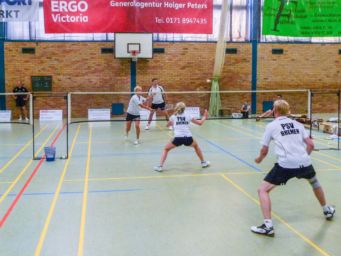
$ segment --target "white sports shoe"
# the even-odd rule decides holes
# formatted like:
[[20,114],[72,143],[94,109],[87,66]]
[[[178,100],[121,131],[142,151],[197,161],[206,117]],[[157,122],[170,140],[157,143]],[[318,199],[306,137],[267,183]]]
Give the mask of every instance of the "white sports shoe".
[[171,126],[168,127],[169,130],[173,130],[173,127]]
[[20,116],[18,119],[18,121],[22,121],[22,117]]
[[154,171],[161,172],[163,171],[162,166],[155,166],[154,169]]
[[210,164],[210,162],[208,161],[202,161],[201,164],[202,168],[207,168]]
[[145,127],[145,130],[149,130],[150,129],[150,125],[148,123]]
[[27,121],[28,123],[29,120],[26,116],[25,121]]
[[253,226],[251,227],[251,231],[257,234],[259,234],[267,236],[274,237],[275,233],[274,232],[274,228],[272,227],[268,227],[263,223],[262,225],[258,226]]
[[128,135],[125,135],[124,138],[125,141],[129,140],[128,139]]
[[139,140],[135,140],[134,143],[134,145],[136,145],[140,144],[140,141]]
[[327,220],[331,220],[333,217],[335,213],[335,208],[331,206],[328,206],[328,210],[323,212],[325,213],[324,214]]

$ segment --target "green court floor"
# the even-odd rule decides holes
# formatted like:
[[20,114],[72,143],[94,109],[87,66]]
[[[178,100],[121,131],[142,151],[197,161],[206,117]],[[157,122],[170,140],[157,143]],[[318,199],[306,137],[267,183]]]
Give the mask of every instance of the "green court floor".
[[[313,152],[312,157],[320,182],[323,186],[329,203],[336,206],[336,215],[332,221],[326,221],[308,183],[301,180],[292,180],[285,186],[276,188],[271,194],[273,202],[273,217],[276,234],[274,238],[259,236],[250,232],[250,226],[261,224],[262,218],[258,203],[257,188],[266,173],[277,159],[271,152],[261,165],[253,163],[260,147],[259,143],[267,121],[256,122],[252,120],[209,120],[201,127],[193,126],[192,131],[211,166],[203,170],[192,148],[181,147],[170,152],[162,173],[154,172],[152,167],[158,164],[163,147],[171,138],[172,132],[166,129],[164,122],[159,122],[149,131],[142,131],[140,145],[134,145],[134,129],[128,140],[124,140],[124,122],[72,124],[69,128],[69,158],[65,160],[57,159],[53,162],[32,159],[32,133],[30,125],[0,124],[0,256],[34,255],[63,256],[76,255],[99,256],[113,255],[118,256],[212,256],[297,255],[301,256],[328,255],[341,255],[341,227],[338,207],[341,203],[341,151],[323,150]],[[62,124],[37,124],[35,138],[36,156],[42,156],[43,147],[52,143],[56,146],[58,157],[66,154],[66,131]],[[320,148],[335,147],[338,141],[329,139],[327,134],[314,132],[315,145]]]

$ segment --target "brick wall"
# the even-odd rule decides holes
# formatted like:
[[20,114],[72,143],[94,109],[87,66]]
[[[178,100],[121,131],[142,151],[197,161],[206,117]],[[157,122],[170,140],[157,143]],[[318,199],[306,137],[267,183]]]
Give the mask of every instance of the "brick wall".
[[[128,91],[130,87],[130,60],[115,59],[112,54],[101,54],[101,47],[112,47],[112,42],[41,42],[37,43],[29,42],[6,42],[5,47],[6,91],[11,91],[16,81],[23,80],[27,87],[31,88],[30,75],[53,75],[53,92],[88,91]],[[336,88],[341,88],[341,57],[338,53],[341,45],[297,44],[259,44],[258,76],[258,89]],[[147,89],[153,77],[158,77],[160,82],[169,91],[210,90],[210,85],[206,81],[212,75],[215,53],[215,43],[155,43],[154,47],[165,48],[165,54],[154,54],[154,58],[150,60],[139,60],[137,66],[137,83]],[[251,45],[246,43],[239,44],[228,44],[227,47],[236,48],[239,53],[226,55],[224,67],[220,85],[221,90],[251,90]],[[123,102],[127,105],[128,97],[80,97],[73,102],[73,116],[85,116],[88,107],[99,107],[106,103],[109,108],[112,102]],[[189,105],[199,105],[206,108],[209,101],[209,96],[204,94],[194,95],[169,95],[170,103],[184,101]],[[224,107],[237,112],[243,100],[250,100],[250,95],[231,96],[223,95],[222,100]],[[62,108],[60,101],[50,99],[37,102],[37,109],[48,107]],[[305,99],[300,95],[290,96],[291,101],[305,106]],[[33,55],[21,53],[21,47],[35,47],[37,52]],[[263,100],[272,100],[274,95],[259,96],[258,109],[262,110],[261,104]],[[272,48],[284,48],[284,55],[275,55],[271,53]],[[325,104],[331,104],[325,99],[317,105],[316,111],[323,111]],[[14,103],[9,97],[7,103],[9,108],[14,108]]]

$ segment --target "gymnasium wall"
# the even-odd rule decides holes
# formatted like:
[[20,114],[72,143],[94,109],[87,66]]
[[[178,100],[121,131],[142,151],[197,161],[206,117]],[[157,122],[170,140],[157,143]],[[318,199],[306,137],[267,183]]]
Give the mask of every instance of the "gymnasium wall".
[[[115,59],[112,54],[101,54],[101,48],[110,48],[114,44],[110,42],[6,42],[5,47],[6,91],[11,92],[17,80],[23,80],[27,87],[31,88],[30,79],[31,75],[53,75],[53,92],[84,91],[128,91],[130,87],[130,60]],[[333,44],[259,44],[258,71],[258,89],[341,88],[341,56],[339,52],[341,45]],[[147,89],[153,76],[158,78],[168,91],[209,90],[210,86],[206,81],[212,75],[215,53],[215,43],[181,43],[155,43],[154,47],[166,49],[164,54],[154,54],[154,58],[150,60],[139,60],[137,66],[137,83]],[[238,44],[228,44],[227,48],[237,48],[237,54],[227,54],[221,82],[221,90],[250,90],[251,86],[252,51],[250,43],[240,43]],[[241,97],[231,97],[222,99],[224,106],[234,111],[238,110],[242,101],[250,99],[246,96]],[[209,99],[206,95],[199,94],[198,97],[187,97],[185,102],[191,105],[199,105],[203,107],[208,105]],[[37,108],[61,108],[59,101],[41,99],[37,103]],[[85,116],[88,101],[83,99],[74,113]],[[35,54],[22,54],[22,47],[35,47]],[[284,50],[283,54],[279,55],[272,54],[272,48],[279,48]],[[6,104],[8,108],[14,109],[14,102],[9,98]],[[328,102],[319,102],[318,107],[322,110]],[[261,100],[271,100],[274,95],[270,95]],[[257,110],[261,111],[262,107],[259,102]],[[92,99],[92,104],[96,105],[96,99]],[[117,102],[124,99],[117,98]],[[295,101],[300,100],[299,95]],[[175,104],[176,99],[171,99]]]

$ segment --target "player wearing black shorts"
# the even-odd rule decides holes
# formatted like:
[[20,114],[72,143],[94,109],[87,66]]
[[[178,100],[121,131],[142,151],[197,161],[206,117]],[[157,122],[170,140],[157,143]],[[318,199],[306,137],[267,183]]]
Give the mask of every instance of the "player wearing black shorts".
[[145,128],[146,130],[150,130],[150,125],[154,114],[159,108],[165,116],[167,121],[169,120],[169,116],[166,109],[166,95],[163,87],[158,84],[158,79],[153,77],[152,81],[152,85],[149,90],[148,92],[148,96],[152,97],[152,101],[150,115],[149,115],[147,124]]
[[[23,117],[26,121],[30,120],[28,118],[26,106],[27,102],[29,98],[28,94],[18,94],[13,96],[14,100],[15,98],[16,105],[20,110],[19,121],[23,120]],[[28,93],[27,87],[26,89],[21,81],[19,81],[17,85],[13,90],[13,93]]]
[[185,112],[186,105],[182,102],[177,103],[175,109],[175,113],[171,117],[166,126],[174,126],[174,137],[171,142],[168,143],[165,147],[161,157],[160,164],[154,168],[155,171],[162,172],[164,163],[167,157],[169,151],[173,149],[182,145],[193,147],[195,151],[201,162],[201,166],[204,168],[210,165],[210,161],[205,161],[201,150],[197,142],[193,138],[189,128],[191,122],[198,125],[202,125],[208,117],[208,113],[206,109],[201,120],[197,120],[193,117]]
[[125,133],[126,131],[125,139],[127,139],[130,131],[132,122],[135,121],[136,139],[134,142],[135,145],[137,145],[141,142],[139,142],[140,134],[140,108],[145,108],[143,109],[151,110],[151,109],[143,104],[147,100],[141,95],[142,93],[142,89],[140,86],[136,86],[134,90],[135,94],[130,99],[127,111],[126,122],[126,128]]
[[270,142],[274,139],[275,145],[275,150],[277,157],[277,162],[269,173],[265,177],[258,190],[260,205],[264,219],[264,223],[259,226],[252,226],[251,231],[255,233],[270,236],[274,236],[274,230],[271,215],[271,203],[269,194],[277,185],[284,185],[292,178],[305,179],[311,184],[313,191],[321,206],[324,214],[327,220],[331,220],[333,218],[335,211],[334,207],[326,204],[324,192],[317,178],[309,156],[314,148],[313,142],[306,131],[303,125],[294,120],[289,119],[287,116],[289,113],[289,104],[283,100],[276,100],[274,104],[274,110],[275,120],[268,124],[265,131],[262,142],[262,147],[259,155],[255,160],[256,163],[261,163],[263,159],[267,156]]

